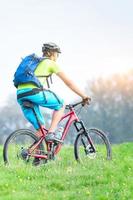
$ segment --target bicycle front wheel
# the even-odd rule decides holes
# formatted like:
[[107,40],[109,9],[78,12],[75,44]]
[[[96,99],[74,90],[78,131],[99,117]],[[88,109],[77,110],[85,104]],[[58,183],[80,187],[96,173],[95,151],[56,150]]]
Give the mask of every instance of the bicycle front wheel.
[[[16,165],[22,164],[25,163],[33,162],[34,156],[29,156],[28,153],[29,148],[31,148],[37,141],[38,143],[38,139],[31,130],[27,129],[20,129],[15,131],[11,134],[10,134],[5,142],[3,150],[3,157],[5,164]],[[39,144],[39,150],[42,151],[44,150],[43,143]],[[34,152],[33,153],[34,155]]]
[[112,158],[111,146],[109,141],[105,133],[100,130],[99,130],[95,128],[92,128],[84,132],[79,133],[76,138],[74,145],[74,149],[75,159],[80,162],[84,162],[87,160],[92,159],[96,159],[103,160],[108,159],[108,160]]

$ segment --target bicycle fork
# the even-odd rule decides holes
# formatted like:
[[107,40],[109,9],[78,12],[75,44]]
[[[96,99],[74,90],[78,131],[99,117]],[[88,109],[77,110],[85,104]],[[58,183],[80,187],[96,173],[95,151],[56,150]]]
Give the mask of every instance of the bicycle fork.
[[[89,135],[88,133],[87,135],[87,130],[82,120],[78,121],[75,121],[74,123],[75,129],[76,127],[77,132],[81,132],[81,141],[84,147],[85,152],[86,154],[91,153],[96,153],[96,150],[94,145],[92,141],[90,136]],[[87,139],[89,144],[87,146],[84,140],[84,137],[82,136],[86,136]]]

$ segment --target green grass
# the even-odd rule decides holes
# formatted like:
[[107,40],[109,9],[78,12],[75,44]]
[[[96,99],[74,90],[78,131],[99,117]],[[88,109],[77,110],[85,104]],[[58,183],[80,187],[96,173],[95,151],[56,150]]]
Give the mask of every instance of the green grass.
[[78,164],[74,159],[73,152],[73,148],[69,147],[63,147],[56,161],[52,161],[45,165],[38,167],[34,167],[26,165],[13,167],[5,167],[3,163],[2,156],[2,150],[1,148],[0,155],[1,162],[0,167],[0,200],[80,200],[133,200],[133,143],[126,143],[125,144],[115,145],[112,146],[113,152],[113,161],[106,161],[90,160],[86,163],[82,164]]

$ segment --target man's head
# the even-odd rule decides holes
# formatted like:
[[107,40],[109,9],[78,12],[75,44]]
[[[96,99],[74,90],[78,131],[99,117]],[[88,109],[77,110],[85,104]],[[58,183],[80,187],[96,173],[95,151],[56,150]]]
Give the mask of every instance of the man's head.
[[45,56],[51,59],[52,60],[56,61],[58,57],[58,54],[62,52],[61,51],[59,47],[54,43],[44,43],[42,48],[43,56]]

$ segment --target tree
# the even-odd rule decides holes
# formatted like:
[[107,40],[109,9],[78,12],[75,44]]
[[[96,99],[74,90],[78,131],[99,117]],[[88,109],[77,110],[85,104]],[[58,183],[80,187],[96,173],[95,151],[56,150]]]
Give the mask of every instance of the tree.
[[[82,117],[87,122],[85,123],[89,126],[96,126],[108,133],[109,133],[110,140],[113,142],[117,142],[128,141],[133,140],[133,135],[132,137],[133,129],[133,125],[132,121],[133,117],[133,86],[132,88],[133,82],[133,71],[131,71],[124,74],[117,74],[113,75],[107,79],[105,78],[99,78],[87,83],[86,90],[92,98],[92,103],[89,109],[87,109],[85,113]],[[88,117],[85,116],[87,115]]]

